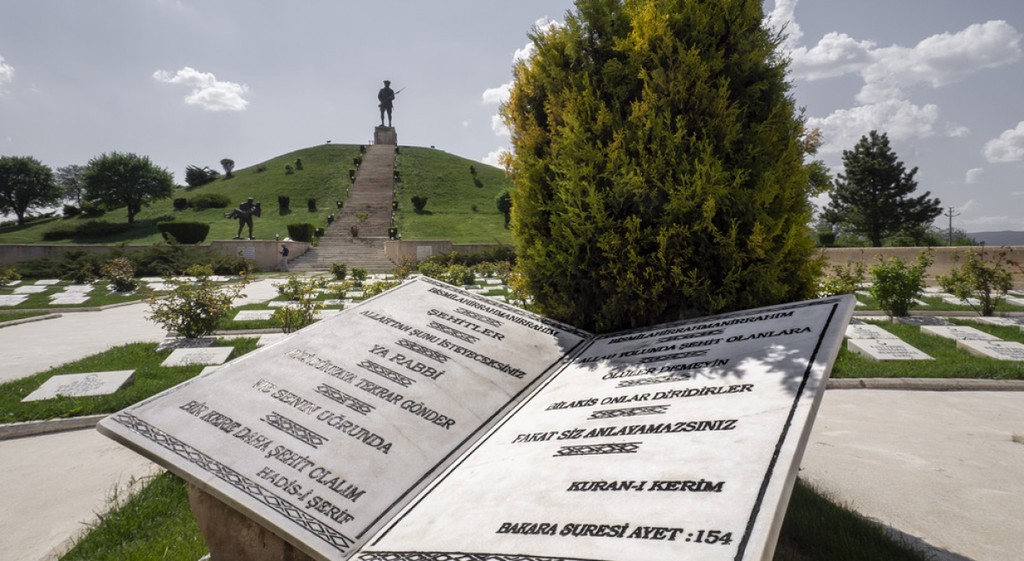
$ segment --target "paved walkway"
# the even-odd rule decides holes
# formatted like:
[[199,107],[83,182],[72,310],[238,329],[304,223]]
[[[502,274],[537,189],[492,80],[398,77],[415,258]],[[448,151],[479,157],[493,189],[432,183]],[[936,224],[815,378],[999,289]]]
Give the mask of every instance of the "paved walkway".
[[[1024,550],[1024,443],[1024,397],[1024,392],[947,392],[856,389],[827,391],[801,467],[801,476],[836,499],[934,553],[937,561],[1019,561]],[[90,429],[64,433],[0,441],[0,496],[5,497],[0,512],[0,561],[50,561],[105,508],[112,490],[158,471],[157,466]],[[0,329],[0,353],[17,357],[17,371],[4,366],[4,380],[23,376],[130,341],[162,339],[163,330],[144,319],[145,305],[135,305],[98,312],[69,314],[65,317]],[[246,302],[270,299],[277,293],[270,279],[248,286]]]

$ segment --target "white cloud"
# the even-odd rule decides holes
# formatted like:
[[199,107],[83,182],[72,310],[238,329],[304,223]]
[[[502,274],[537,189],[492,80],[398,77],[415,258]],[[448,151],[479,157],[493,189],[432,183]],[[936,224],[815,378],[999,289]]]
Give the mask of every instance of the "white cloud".
[[808,128],[821,128],[825,141],[821,149],[821,153],[837,153],[845,149],[852,149],[858,140],[872,130],[877,130],[887,133],[890,139],[896,141],[912,138],[928,137],[935,134],[934,126],[938,118],[938,107],[932,104],[919,106],[905,100],[896,99],[885,102],[860,106],[836,111],[824,118],[810,118],[807,122]]
[[983,153],[987,161],[994,163],[1004,163],[1018,161],[1024,159],[1024,121],[1020,121],[1015,129],[1005,130],[998,138],[988,141],[983,149]]
[[484,91],[482,95],[482,102],[485,104],[501,104],[507,102],[510,96],[511,89],[513,84],[510,81],[494,88],[489,88]]
[[200,72],[190,67],[185,67],[171,75],[168,71],[160,70],[154,72],[153,77],[160,82],[175,84],[183,84],[193,88],[191,94],[185,97],[186,103],[200,106],[208,111],[219,111],[224,110],[241,111],[245,109],[249,102],[242,97],[248,90],[247,85],[217,80],[213,74]]
[[860,71],[871,64],[875,43],[868,41],[858,41],[842,33],[833,32],[826,34],[813,48],[799,47],[791,49],[789,54],[792,60],[791,69],[795,77],[816,80],[839,76]]
[[502,167],[501,159],[503,155],[509,151],[505,148],[499,148],[489,153],[483,158],[482,157],[481,162],[492,166],[498,167]]
[[936,88],[958,82],[981,70],[995,68],[1018,61],[1022,57],[1021,34],[1004,21],[990,21],[983,24],[974,24],[955,34],[943,33],[926,38],[911,48],[896,46],[871,51],[873,62],[860,71],[865,83],[856,99],[865,103],[877,102],[897,96],[902,96],[907,88],[924,85]]
[[0,96],[6,92],[4,85],[13,82],[14,68],[5,62],[4,56],[0,55]]
[[968,185],[973,185],[978,183],[981,178],[984,174],[984,168],[972,168],[966,172],[965,177],[965,183]]
[[971,132],[969,128],[964,126],[956,126],[951,124],[947,124],[946,131],[946,135],[953,138],[962,138],[970,135]]
[[503,136],[510,137],[511,135],[510,131],[504,122],[500,115],[493,115],[491,118],[491,127],[493,132],[498,136]]

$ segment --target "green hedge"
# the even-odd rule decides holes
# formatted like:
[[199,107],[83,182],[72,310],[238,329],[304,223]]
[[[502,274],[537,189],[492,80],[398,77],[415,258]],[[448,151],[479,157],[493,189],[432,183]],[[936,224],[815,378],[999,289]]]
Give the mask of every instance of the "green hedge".
[[218,193],[204,193],[195,196],[189,199],[189,205],[196,210],[201,210],[209,208],[227,208],[231,203],[231,199],[226,195]]
[[50,241],[66,239],[102,238],[122,233],[128,231],[132,226],[126,223],[112,223],[100,220],[93,220],[74,226],[60,226],[44,233],[42,238],[46,241]]
[[311,242],[313,238],[315,230],[315,225],[308,223],[298,223],[294,224],[288,224],[287,228],[289,236],[293,241]]
[[211,226],[207,223],[195,222],[158,222],[156,226],[166,240],[170,235],[177,243],[190,245],[200,243],[204,241],[209,232]]

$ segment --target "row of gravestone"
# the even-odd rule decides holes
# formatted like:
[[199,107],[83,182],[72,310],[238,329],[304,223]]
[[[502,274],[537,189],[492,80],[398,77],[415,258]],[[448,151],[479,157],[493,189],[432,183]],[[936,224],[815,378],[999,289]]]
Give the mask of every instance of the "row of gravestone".
[[[848,350],[871,359],[881,361],[904,360],[932,360],[930,356],[905,342],[892,333],[876,325],[857,322],[848,326],[846,333]],[[957,348],[974,355],[1001,360],[1024,361],[1024,344],[1018,342],[1006,341],[973,327],[953,325],[939,318],[934,318],[946,324],[920,326],[921,332],[932,335],[955,340]],[[1010,318],[988,318],[995,324],[1024,326]]]
[[[971,306],[978,307],[982,303],[976,298],[972,298],[962,299],[952,294],[943,291],[937,287],[928,287],[923,292],[923,296],[940,299],[947,304],[962,306]],[[1024,307],[1024,291],[1011,290],[1003,297],[1003,301],[1012,306]],[[917,307],[930,307],[929,302],[919,299],[915,299],[914,302]],[[855,293],[860,296],[870,296],[869,292],[865,290],[859,290]],[[858,301],[856,306],[861,307],[867,305],[862,302]]]
[[[67,374],[52,376],[22,400],[22,402],[40,401],[60,397],[88,397],[112,394],[134,380],[134,370],[111,371]],[[209,365],[218,365],[223,363],[230,357],[234,347],[215,347],[209,346],[214,339],[204,339],[199,342],[207,347],[177,348],[161,363],[161,367],[174,367],[198,364]],[[157,348],[163,348],[163,344]]]
[[[89,299],[89,294],[95,287],[90,284],[71,284],[64,286],[58,286],[62,281],[54,279],[42,279],[33,284],[21,284],[18,280],[9,284],[16,287],[8,294],[0,295],[0,307],[14,307],[22,304],[33,294],[40,294],[52,291],[49,305],[54,306],[85,304]],[[147,289],[157,292],[163,292],[171,289],[164,279],[156,277],[147,277],[138,279],[147,285]],[[215,276],[210,278],[215,282],[231,281],[231,277]],[[187,279],[190,277],[180,277],[180,279]]]

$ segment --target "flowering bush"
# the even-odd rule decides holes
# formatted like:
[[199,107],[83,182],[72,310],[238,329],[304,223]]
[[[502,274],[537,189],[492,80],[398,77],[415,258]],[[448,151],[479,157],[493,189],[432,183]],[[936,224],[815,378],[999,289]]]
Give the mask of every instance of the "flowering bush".
[[103,264],[101,268],[101,275],[109,281],[112,289],[117,292],[132,292],[138,287],[139,283],[135,278],[135,271],[134,266],[130,260],[126,257],[118,257]]
[[909,309],[915,305],[915,301],[920,295],[925,285],[925,276],[928,268],[934,260],[929,252],[920,252],[913,264],[908,265],[898,258],[879,259],[879,263],[869,268],[873,278],[873,284],[870,290],[872,297],[876,299],[880,308],[891,317],[901,317],[909,315]]
[[248,281],[245,277],[239,284],[226,287],[217,285],[209,278],[213,272],[208,265],[196,265],[186,269],[186,274],[192,276],[195,280],[185,280],[167,276],[164,281],[170,288],[169,294],[161,298],[153,297],[149,303],[150,308],[148,318],[160,324],[165,328],[187,338],[195,338],[207,335],[214,331],[218,322],[230,312],[233,300],[240,295]]

